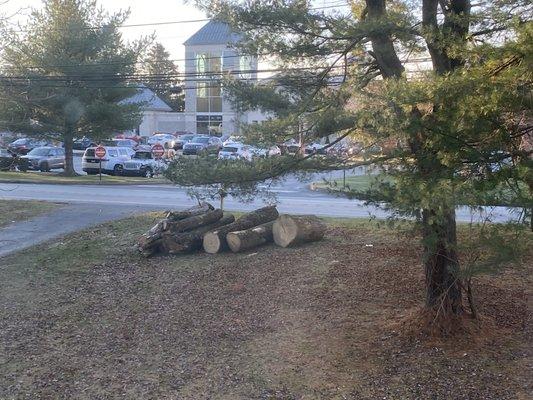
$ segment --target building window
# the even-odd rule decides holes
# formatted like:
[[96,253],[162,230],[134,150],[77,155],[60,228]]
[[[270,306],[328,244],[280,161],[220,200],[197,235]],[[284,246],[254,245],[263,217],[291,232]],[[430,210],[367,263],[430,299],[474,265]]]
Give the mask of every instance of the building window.
[[221,55],[210,53],[200,53],[196,55],[196,73],[200,75],[203,74],[207,74],[220,73],[222,70],[222,59]]
[[196,102],[197,100],[196,109],[197,112],[214,113],[222,113],[222,92],[221,85],[219,81],[213,80],[214,81],[197,82],[197,93]]
[[197,134],[201,134],[213,136],[218,136],[218,137],[222,136],[222,116],[204,115],[198,115],[196,120],[197,130]]
[[252,78],[253,65],[253,61],[252,57],[248,56],[241,56],[239,60],[240,62],[239,68],[241,72],[241,75],[240,73],[241,78],[248,79]]

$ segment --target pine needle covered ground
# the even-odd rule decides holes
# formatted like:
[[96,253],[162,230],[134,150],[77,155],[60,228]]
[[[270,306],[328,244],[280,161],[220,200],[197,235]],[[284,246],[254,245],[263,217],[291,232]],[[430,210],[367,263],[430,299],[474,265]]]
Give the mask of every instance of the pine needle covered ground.
[[196,255],[143,259],[131,249],[136,237],[159,217],[153,214],[107,224],[34,248],[0,260],[0,398],[93,398],[216,399],[449,399],[525,399],[529,389],[527,339],[529,334],[527,300],[529,270],[511,268],[498,277],[477,278],[474,289],[483,322],[479,330],[466,337],[442,340],[409,334],[405,324],[423,301],[423,277],[416,240],[363,221],[331,221],[327,240],[292,250],[268,246],[246,254]]

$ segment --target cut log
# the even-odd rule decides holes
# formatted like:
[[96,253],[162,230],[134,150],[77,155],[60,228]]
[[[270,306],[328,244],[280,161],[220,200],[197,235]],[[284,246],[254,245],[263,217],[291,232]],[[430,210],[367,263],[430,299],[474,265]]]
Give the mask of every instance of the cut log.
[[181,220],[206,213],[210,211],[214,210],[214,207],[210,204],[206,202],[203,202],[198,205],[181,211],[169,211],[166,215],[166,219],[170,221],[177,221]]
[[273,235],[272,231],[274,220],[265,224],[260,225],[250,229],[232,232],[229,232],[226,236],[226,240],[230,249],[235,253],[244,251],[273,241]]
[[273,237],[276,244],[282,247],[294,246],[303,243],[321,240],[324,236],[326,226],[322,220],[315,216],[299,216],[281,215],[275,222],[273,226]]
[[235,217],[230,214],[222,216],[224,217],[212,224],[208,225],[186,232],[175,234],[168,232],[163,233],[163,240],[162,242],[164,251],[170,254],[178,254],[189,253],[202,249],[203,239],[205,233],[232,223],[235,221]]
[[165,224],[167,225],[163,227],[163,231],[167,231],[173,234],[189,231],[206,225],[212,224],[222,218],[223,214],[222,210],[218,209],[216,210],[212,210],[200,215],[194,216],[184,219],[177,221],[170,221]]
[[[208,203],[203,203],[199,205],[189,208],[189,209],[177,212],[168,212],[165,219],[159,222],[147,232],[138,239],[137,246],[142,255],[148,257],[161,250],[163,232],[167,230],[170,224],[176,223],[175,221],[183,220],[204,214],[214,209],[213,206]],[[189,223],[201,223],[197,220],[193,220],[181,225],[185,226]],[[207,217],[208,219],[212,217]]]
[[203,248],[207,253],[214,254],[222,251],[228,249],[228,245],[226,239],[226,235],[230,232],[245,230],[275,220],[279,215],[279,214],[275,206],[267,206],[244,215],[233,223],[211,232],[205,234],[203,241]]
[[161,244],[162,234],[165,220],[158,223],[147,232],[139,238],[137,243],[137,247],[141,254],[148,257],[158,251]]

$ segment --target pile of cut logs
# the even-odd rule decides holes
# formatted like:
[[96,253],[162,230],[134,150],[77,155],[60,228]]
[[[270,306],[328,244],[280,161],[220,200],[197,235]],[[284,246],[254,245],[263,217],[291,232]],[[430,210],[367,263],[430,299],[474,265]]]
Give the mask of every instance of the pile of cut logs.
[[137,247],[141,254],[147,257],[157,254],[182,254],[191,253],[202,249],[208,253],[213,254],[228,250],[238,253],[274,241],[278,246],[287,247],[322,239],[325,232],[325,224],[315,216],[301,216],[279,215],[275,206],[264,207],[245,214],[237,219],[231,214],[225,213],[208,203],[202,203],[197,206],[178,212],[171,211],[166,213],[166,217],[138,239]]

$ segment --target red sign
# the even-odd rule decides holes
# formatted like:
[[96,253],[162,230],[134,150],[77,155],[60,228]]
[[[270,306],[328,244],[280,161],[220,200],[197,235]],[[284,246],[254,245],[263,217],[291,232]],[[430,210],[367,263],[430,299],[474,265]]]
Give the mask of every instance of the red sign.
[[155,158],[162,158],[165,152],[164,147],[160,144],[156,144],[152,146],[152,153]]
[[106,149],[102,146],[97,146],[95,150],[95,156],[98,158],[103,159],[106,155]]

